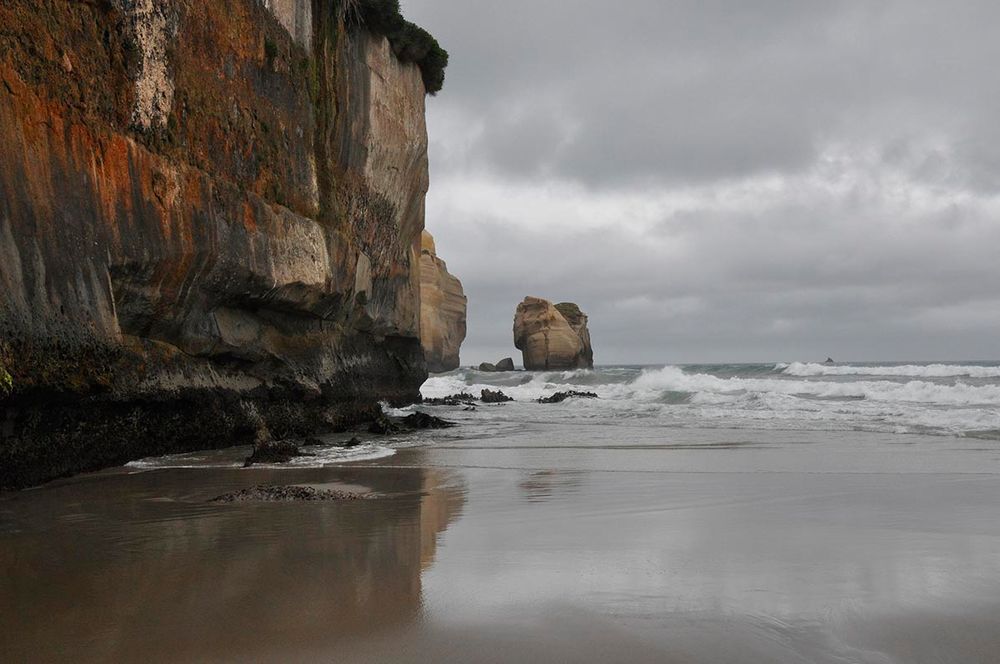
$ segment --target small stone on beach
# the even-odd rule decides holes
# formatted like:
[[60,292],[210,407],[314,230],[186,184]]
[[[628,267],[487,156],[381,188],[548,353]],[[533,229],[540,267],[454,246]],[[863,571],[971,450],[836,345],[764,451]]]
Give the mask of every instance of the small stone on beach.
[[374,494],[338,490],[322,489],[317,489],[313,487],[296,485],[274,486],[257,485],[249,488],[227,493],[215,498],[210,502],[225,503],[264,502],[291,502],[314,501],[355,500],[374,498]]

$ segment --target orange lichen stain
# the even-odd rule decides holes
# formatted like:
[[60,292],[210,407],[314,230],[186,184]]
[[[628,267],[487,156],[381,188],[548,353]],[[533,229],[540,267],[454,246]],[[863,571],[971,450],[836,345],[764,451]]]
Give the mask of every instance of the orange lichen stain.
[[[28,188],[27,194],[31,200],[38,201],[41,209],[51,212],[56,199],[52,185],[50,147],[53,128],[59,124],[58,117],[52,119],[50,109],[19,77],[17,73],[4,64],[0,63],[0,134],[3,138],[3,145],[11,147],[2,154],[2,169],[11,176],[23,172],[24,177],[19,178],[20,183]],[[36,232],[47,232],[40,222],[36,228]],[[51,218],[51,214],[39,215],[45,219]]]
[[242,206],[243,210],[243,225],[249,233],[256,233],[257,229],[257,221],[255,212],[249,201],[244,201]]
[[129,164],[129,151],[127,142],[119,137],[113,137],[109,140],[98,141],[91,149],[97,164],[95,171],[96,177],[92,183],[103,228],[117,243],[122,235],[129,233],[134,224],[134,213],[132,199],[128,194],[132,185]]

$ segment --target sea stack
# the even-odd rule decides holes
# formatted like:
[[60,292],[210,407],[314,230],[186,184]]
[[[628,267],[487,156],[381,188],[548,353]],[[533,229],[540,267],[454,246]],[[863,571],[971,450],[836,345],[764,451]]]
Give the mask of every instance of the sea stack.
[[466,323],[467,301],[460,280],[448,272],[446,263],[437,256],[434,239],[429,232],[423,230],[420,261],[421,293],[421,339],[428,370],[436,373],[449,371],[458,368],[460,363],[460,347],[466,336]]
[[0,7],[4,36],[0,56],[0,423],[0,488],[16,487],[152,455],[253,442],[266,432],[278,440],[335,430],[379,416],[379,401],[401,404],[416,402],[427,373],[420,337],[420,256],[428,176],[425,94],[439,90],[447,55],[426,32],[408,30],[404,49],[394,25],[404,19],[378,13],[375,3],[148,0],[44,3],[4,0]]
[[593,367],[593,352],[587,323],[588,319],[576,304],[566,302],[553,305],[549,300],[528,296],[517,306],[513,330],[515,347],[522,351],[525,370],[557,370]]

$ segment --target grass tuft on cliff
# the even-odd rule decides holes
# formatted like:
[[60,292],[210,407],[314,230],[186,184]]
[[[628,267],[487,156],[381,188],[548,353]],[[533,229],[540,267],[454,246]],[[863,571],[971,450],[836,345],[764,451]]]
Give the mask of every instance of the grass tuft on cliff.
[[399,0],[348,0],[344,6],[350,19],[376,33],[386,35],[396,56],[403,62],[411,62],[417,64],[421,72],[426,91],[432,96],[442,89],[445,77],[445,70],[448,64],[448,54],[431,34],[422,28],[404,19],[401,13]]
[[581,310],[577,304],[568,302],[562,302],[554,305],[557,310],[565,317],[568,319],[575,318],[582,316],[583,314]]

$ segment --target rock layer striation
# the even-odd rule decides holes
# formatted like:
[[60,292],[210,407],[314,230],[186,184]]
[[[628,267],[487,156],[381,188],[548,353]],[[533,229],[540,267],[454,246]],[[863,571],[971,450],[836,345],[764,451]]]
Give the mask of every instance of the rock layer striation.
[[21,486],[146,455],[250,442],[264,434],[282,438],[345,426],[378,414],[378,400],[403,403],[417,399],[426,370],[420,343],[420,244],[428,179],[423,80],[417,65],[399,62],[385,38],[345,20],[339,2],[280,0],[41,2],[5,0],[0,12],[0,487]]
[[460,363],[460,347],[466,336],[467,299],[459,279],[449,273],[445,262],[437,257],[435,244],[430,232],[424,231],[422,235],[422,248],[420,261],[421,289],[421,339],[428,370],[432,372],[445,372],[458,368]]
[[576,304],[568,303],[552,304],[549,300],[528,296],[516,309],[513,332],[515,347],[522,351],[525,370],[557,370],[593,367],[593,353],[586,317]]

